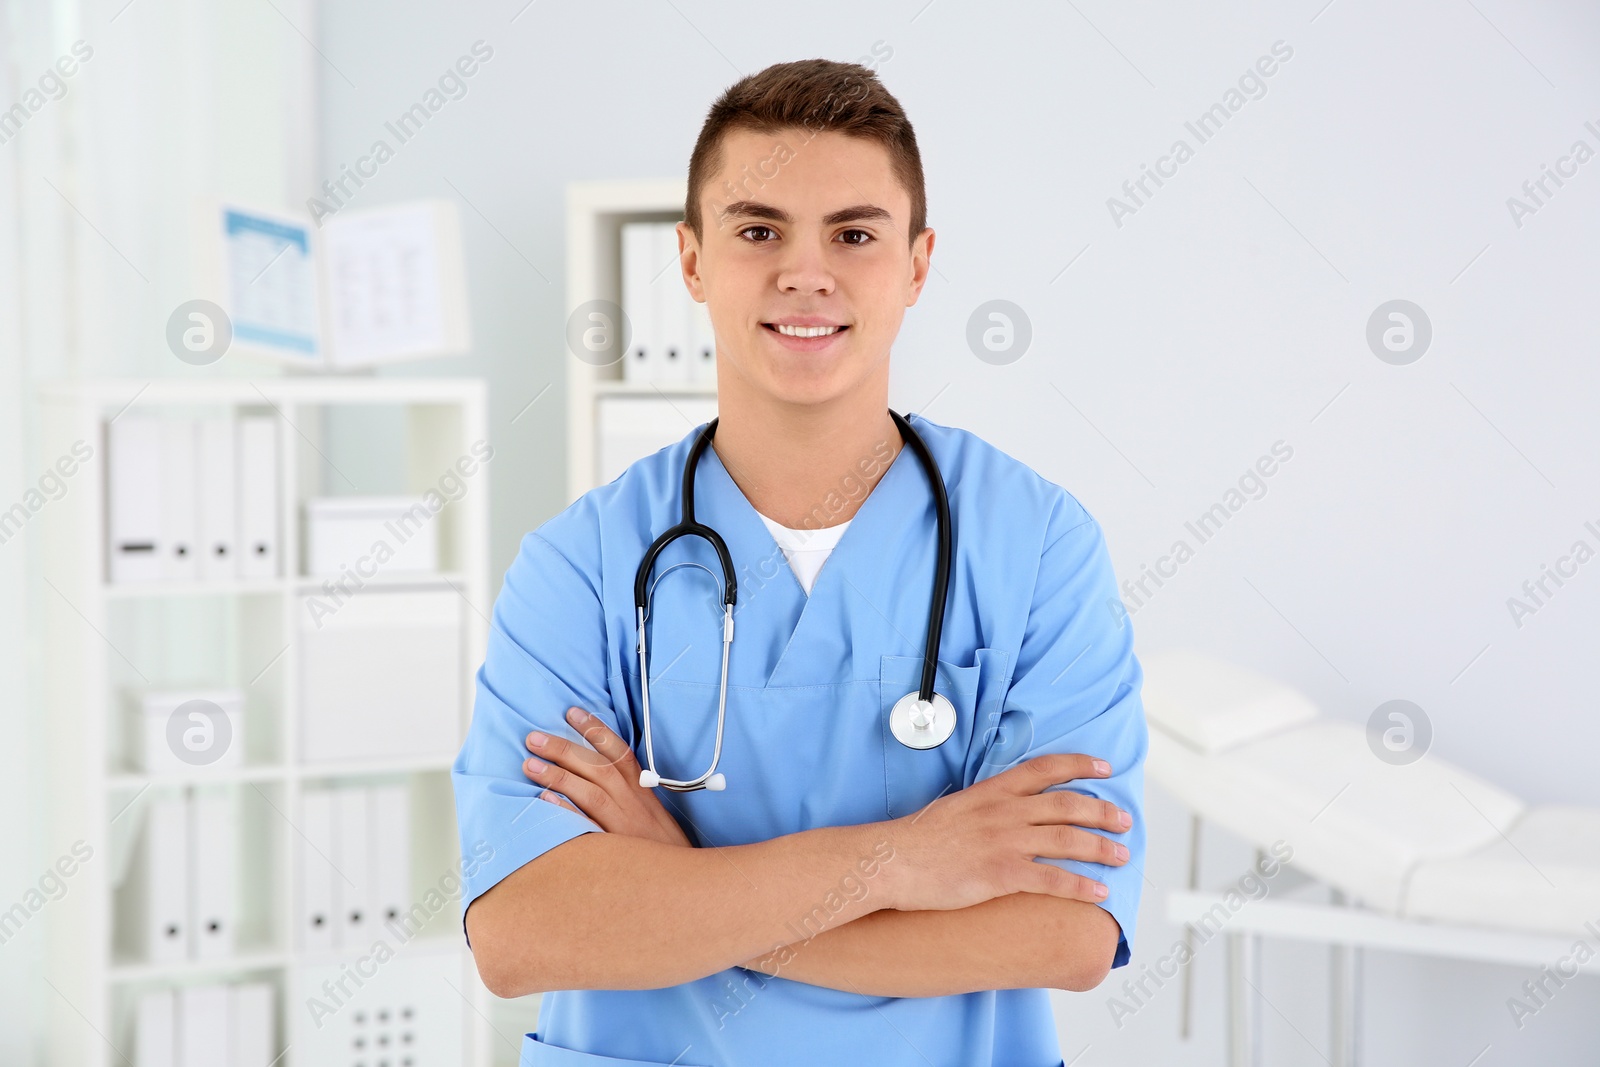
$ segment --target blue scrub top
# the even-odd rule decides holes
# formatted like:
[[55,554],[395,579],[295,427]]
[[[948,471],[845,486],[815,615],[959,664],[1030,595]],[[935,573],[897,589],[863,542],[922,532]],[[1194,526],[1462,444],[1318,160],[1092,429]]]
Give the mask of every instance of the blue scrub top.
[[[925,472],[910,448],[901,448],[805,594],[763,522],[710,448],[696,473],[696,517],[722,534],[735,564],[737,596],[722,760],[726,791],[656,792],[697,847],[746,844],[812,828],[891,820],[1042,753],[1088,753],[1110,761],[1114,777],[1056,785],[1110,800],[1131,814],[1126,866],[1039,858],[1106,883],[1108,910],[1123,930],[1114,965],[1128,963],[1144,866],[1143,767],[1147,744],[1139,667],[1100,526],[1069,493],[968,432],[912,417],[947,482],[955,551],[935,686],[957,709],[957,728],[944,745],[918,752],[896,742],[887,723],[894,702],[918,687],[936,557],[935,510]],[[674,445],[642,459],[525,537],[497,598],[469,734],[452,770],[464,862],[463,910],[501,879],[561,843],[600,828],[583,816],[535,799],[541,790],[523,775],[524,737],[533,729],[577,739],[563,715],[573,705],[596,714],[644,759],[633,591],[636,567],[652,540],[680,519],[682,469],[699,426]],[[709,1067],[868,1062],[884,1067],[1060,1065],[1063,1057],[1046,989],[1016,989],[927,998],[868,997],[735,967],[679,986],[641,991],[558,991],[543,996],[538,1031],[524,1040],[521,1064]],[[704,540],[685,537],[662,553],[648,627],[652,729],[657,769],[667,778],[693,778],[710,764],[721,658],[720,565]],[[867,483],[850,476],[813,512],[818,527],[831,525]],[[861,458],[862,473],[880,471],[893,441]]]

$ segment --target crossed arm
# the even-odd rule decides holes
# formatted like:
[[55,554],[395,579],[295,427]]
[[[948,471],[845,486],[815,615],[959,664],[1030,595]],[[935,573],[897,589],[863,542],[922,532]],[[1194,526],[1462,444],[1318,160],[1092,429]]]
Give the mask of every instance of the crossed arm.
[[[995,894],[947,877],[935,907],[917,907],[918,895],[907,888],[906,868],[926,859],[906,832],[866,894],[830,911],[827,926],[805,938],[789,922],[685,933],[681,943],[655,942],[656,960],[629,959],[625,965],[572,965],[577,952],[593,959],[625,957],[602,897],[632,864],[646,864],[670,893],[695,894],[657,904],[665,909],[693,904],[688,913],[713,912],[722,893],[749,905],[750,878],[718,880],[728,866],[760,871],[763,897],[757,907],[771,917],[804,912],[819,896],[818,867],[836,871],[839,856],[867,856],[871,834],[895,823],[819,830],[727,849],[695,849],[653,791],[640,788],[635,753],[600,721],[576,708],[567,716],[588,744],[530,733],[525,774],[545,789],[540,798],[585,815],[607,833],[575,838],[509,876],[470,906],[466,926],[477,945],[497,945],[493,964],[478,952],[478,967],[493,991],[507,996],[547,989],[621,989],[676,984],[735,965],[801,982],[880,997],[930,997],[994,989],[1094,989],[1109,971],[1120,934],[1116,921],[1095,902],[1107,893],[1103,885],[1044,864],[1028,864],[1032,890]],[[1059,832],[1052,854],[1108,864],[1126,863],[1126,849],[1076,825],[1123,832],[1129,818],[1112,804],[1056,791],[1023,799]],[[565,901],[580,911],[556,928],[540,918],[551,911],[532,899],[576,880],[589,886],[589,898]],[[1062,757],[1089,772],[1074,776],[1107,776],[1111,768],[1085,757]],[[1023,793],[1042,790],[1042,768],[1033,768]],[[538,923],[540,944],[511,936]],[[917,840],[947,837],[930,826]],[[894,899],[870,899],[873,885]],[[714,850],[726,862],[705,862]],[[952,908],[966,893],[974,902]],[[535,961],[528,952],[550,953]]]

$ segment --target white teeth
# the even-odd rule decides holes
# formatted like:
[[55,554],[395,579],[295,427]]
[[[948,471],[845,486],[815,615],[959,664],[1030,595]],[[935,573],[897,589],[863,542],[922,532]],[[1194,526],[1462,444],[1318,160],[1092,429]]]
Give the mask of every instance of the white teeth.
[[838,331],[841,327],[837,326],[803,327],[778,324],[774,324],[774,328],[784,335],[796,337],[815,337],[829,335]]

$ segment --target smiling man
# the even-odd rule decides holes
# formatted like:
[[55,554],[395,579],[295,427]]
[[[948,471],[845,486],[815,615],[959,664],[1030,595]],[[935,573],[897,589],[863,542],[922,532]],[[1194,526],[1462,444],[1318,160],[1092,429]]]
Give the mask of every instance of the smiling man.
[[1069,493],[969,433],[888,409],[890,352],[905,313],[921,296],[933,248],[916,139],[900,105],[865,67],[815,60],[773,66],[730,87],[710,110],[691,159],[680,259],[685,286],[707,305],[716,332],[719,417],[587,494],[525,539],[497,600],[471,730],[453,771],[464,854],[464,925],[483,981],[502,997],[547,992],[523,1065],[1062,1064],[1048,989],[1087,990],[1128,959],[1140,892],[1145,731],[1131,631],[1102,608],[1117,590],[1100,526]]

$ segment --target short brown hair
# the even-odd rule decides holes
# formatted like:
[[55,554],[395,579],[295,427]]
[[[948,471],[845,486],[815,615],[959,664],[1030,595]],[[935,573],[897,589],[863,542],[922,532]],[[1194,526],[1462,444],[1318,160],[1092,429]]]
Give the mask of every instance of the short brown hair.
[[[808,139],[826,130],[877,141],[887,150],[894,175],[909,194],[911,209],[908,238],[913,242],[926,226],[926,197],[923,172],[914,131],[901,106],[869,68],[860,64],[813,59],[772,65],[731,85],[711,106],[690,158],[684,219],[699,240],[704,236],[698,192],[723,166],[722,136],[730,130],[743,129],[769,133],[787,129],[805,130]],[[745,199],[741,190],[727,200]]]

